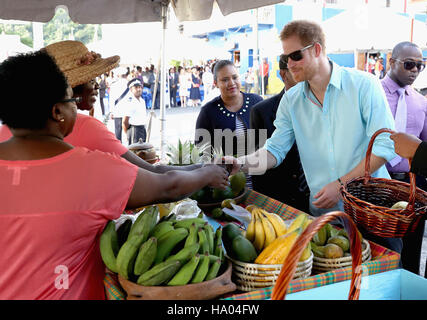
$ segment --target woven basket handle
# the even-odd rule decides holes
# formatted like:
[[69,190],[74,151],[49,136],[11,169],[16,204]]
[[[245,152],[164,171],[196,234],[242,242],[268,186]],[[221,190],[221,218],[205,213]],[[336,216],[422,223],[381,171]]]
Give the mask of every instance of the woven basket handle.
[[285,298],[290,281],[291,282],[297,267],[298,262],[304,250],[312,238],[324,225],[337,218],[341,217],[343,221],[345,229],[349,237],[350,245],[350,249],[352,256],[352,277],[350,286],[350,290],[348,298],[350,300],[357,300],[359,297],[362,272],[361,264],[362,260],[361,240],[355,224],[349,215],[341,211],[333,211],[316,218],[303,232],[299,237],[297,241],[292,248],[283,264],[282,268],[272,292],[271,299],[274,300],[282,300]]
[[[369,181],[370,177],[370,160],[374,141],[376,137],[380,134],[384,132],[387,132],[393,134],[395,133],[395,131],[385,128],[376,131],[371,138],[366,155],[365,162],[365,169],[364,182],[365,184]],[[408,202],[408,208],[407,208],[409,212],[413,212],[414,210],[414,206],[416,194],[416,181],[415,174],[411,172],[409,172],[410,182],[410,194]],[[409,168],[411,168],[411,159],[407,159],[409,164]]]

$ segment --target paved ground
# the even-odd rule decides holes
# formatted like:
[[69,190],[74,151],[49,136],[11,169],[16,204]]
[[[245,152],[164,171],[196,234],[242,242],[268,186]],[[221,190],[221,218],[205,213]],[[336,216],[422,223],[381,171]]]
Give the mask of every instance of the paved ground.
[[[165,111],[165,116],[166,120],[165,125],[165,141],[176,144],[180,138],[182,141],[194,139],[196,121],[201,107],[187,107],[185,108],[167,108]],[[153,122],[150,142],[156,147],[158,153],[159,155],[160,141],[160,111],[155,109],[156,116],[153,120]],[[420,274],[424,276],[426,266],[427,252],[427,225],[424,234],[420,270]],[[109,121],[107,125],[110,130],[114,132],[114,127],[112,121]]]
[[[167,108],[165,111],[165,141],[174,144],[178,143],[179,138],[182,142],[186,140],[194,140],[195,132],[195,124],[201,107],[190,107],[182,108]],[[150,143],[154,145],[158,152],[160,148],[160,131],[161,127],[160,116],[160,110],[154,110],[156,115],[153,119],[151,132]],[[114,126],[113,121],[109,121],[106,126],[114,133]]]

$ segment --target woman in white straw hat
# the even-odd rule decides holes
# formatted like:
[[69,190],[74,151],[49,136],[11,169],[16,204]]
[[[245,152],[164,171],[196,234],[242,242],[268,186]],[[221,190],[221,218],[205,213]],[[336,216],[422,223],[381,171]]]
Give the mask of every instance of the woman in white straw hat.
[[[102,59],[101,55],[89,50],[84,44],[78,41],[67,40],[54,43],[49,45],[44,48],[49,55],[54,58],[59,68],[65,75],[68,82],[73,89],[73,97],[82,100],[77,103],[78,110],[91,110],[95,103],[99,87],[94,79],[102,74],[119,67],[120,56],[114,56]],[[193,170],[201,167],[201,164],[182,166],[153,165],[145,161],[131,151],[130,152],[102,122],[93,117],[78,113],[75,125],[73,131],[63,140],[72,145],[85,147],[91,150],[98,150],[113,153],[118,155],[141,168],[157,173],[163,173],[172,170]],[[12,135],[8,127],[4,125],[0,127],[0,142],[9,139]]]

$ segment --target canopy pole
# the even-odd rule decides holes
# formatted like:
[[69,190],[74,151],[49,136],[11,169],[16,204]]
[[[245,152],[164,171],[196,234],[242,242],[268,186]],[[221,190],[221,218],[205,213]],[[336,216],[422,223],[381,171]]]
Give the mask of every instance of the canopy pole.
[[255,75],[254,84],[254,93],[259,94],[260,94],[260,89],[259,76],[260,72],[259,65],[260,67],[259,60],[259,42],[258,21],[258,10],[256,7],[253,11],[254,18],[253,23],[253,33],[255,37],[254,49],[253,56],[253,72]]
[[160,81],[161,85],[160,96],[160,136],[161,134],[160,141],[160,159],[161,161],[165,160],[165,121],[166,123],[165,114],[165,99],[166,83],[167,79],[165,70],[166,70],[165,62],[166,60],[165,52],[166,52],[165,48],[166,42],[165,40],[166,36],[167,20],[167,16],[168,2],[162,2],[161,10],[162,34],[162,41],[161,60],[161,64]]

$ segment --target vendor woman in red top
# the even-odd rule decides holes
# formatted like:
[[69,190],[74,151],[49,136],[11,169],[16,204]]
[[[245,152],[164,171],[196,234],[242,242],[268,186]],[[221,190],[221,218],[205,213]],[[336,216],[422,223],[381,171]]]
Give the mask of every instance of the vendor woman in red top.
[[[73,129],[77,114],[76,101],[64,75],[57,66],[54,60],[45,50],[9,57],[0,66],[0,120],[10,128],[13,137],[0,144],[0,250],[2,254],[0,261],[0,299],[105,299],[103,281],[105,270],[99,251],[99,237],[107,222],[112,219],[117,219],[125,209],[137,208],[145,205],[179,200],[208,185],[224,189],[228,182],[226,170],[219,166],[209,165],[190,171],[170,171],[160,175],[137,167],[117,155],[70,145],[63,140]],[[26,87],[26,95],[22,96],[22,73],[39,74],[39,80]]]

